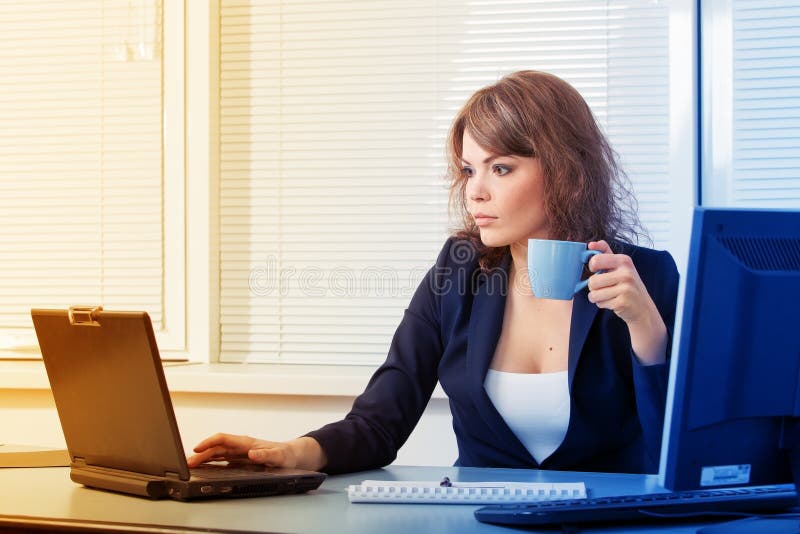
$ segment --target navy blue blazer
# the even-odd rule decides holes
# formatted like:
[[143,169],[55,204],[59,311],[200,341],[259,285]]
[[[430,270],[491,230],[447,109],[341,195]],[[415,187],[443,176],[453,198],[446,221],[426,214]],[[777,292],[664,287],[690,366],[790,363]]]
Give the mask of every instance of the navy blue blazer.
[[[476,251],[468,241],[449,239],[416,291],[393,338],[386,361],[377,370],[344,419],[306,434],[318,440],[329,460],[324,470],[330,474],[378,468],[391,463],[419,420],[438,380],[448,396],[458,448],[457,466],[468,466],[641,473],[657,473],[668,376],[668,363],[643,367],[633,355],[627,325],[615,314],[588,301],[586,289],[574,297],[568,355],[568,377],[571,400],[570,420],[563,442],[540,466],[508,427],[485,392],[483,384],[501,332],[507,291],[510,254],[493,271],[479,271]],[[614,252],[628,253],[672,336],[678,287],[678,271],[670,254],[631,245],[614,244]]]

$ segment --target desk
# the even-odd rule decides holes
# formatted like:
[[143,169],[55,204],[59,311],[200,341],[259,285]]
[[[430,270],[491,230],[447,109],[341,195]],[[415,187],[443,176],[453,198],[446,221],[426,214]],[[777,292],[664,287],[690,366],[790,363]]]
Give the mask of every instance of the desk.
[[[318,490],[307,494],[185,503],[168,500],[156,501],[89,489],[71,482],[67,468],[0,468],[0,530],[24,531],[26,527],[40,534],[44,531],[73,532],[82,530],[97,532],[155,532],[168,533],[237,531],[241,532],[342,533],[399,534],[491,533],[516,532],[509,528],[478,523],[473,516],[475,505],[376,504],[350,504],[346,496],[346,487],[366,479],[403,480],[437,480],[446,475],[457,481],[495,480],[539,482],[567,482],[583,480],[594,496],[661,492],[655,475],[637,475],[443,467],[392,466],[379,470],[329,477]],[[697,527],[682,525],[667,527],[638,525],[633,527],[586,530],[581,532],[668,532],[693,533]]]

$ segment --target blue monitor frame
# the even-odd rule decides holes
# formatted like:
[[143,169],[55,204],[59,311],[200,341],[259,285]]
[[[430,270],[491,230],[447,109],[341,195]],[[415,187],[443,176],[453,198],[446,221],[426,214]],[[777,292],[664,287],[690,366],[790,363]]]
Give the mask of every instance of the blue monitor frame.
[[690,242],[688,267],[679,302],[671,365],[662,448],[660,472],[662,485],[672,491],[786,483],[794,480],[800,482],[800,315],[800,211],[695,208]]

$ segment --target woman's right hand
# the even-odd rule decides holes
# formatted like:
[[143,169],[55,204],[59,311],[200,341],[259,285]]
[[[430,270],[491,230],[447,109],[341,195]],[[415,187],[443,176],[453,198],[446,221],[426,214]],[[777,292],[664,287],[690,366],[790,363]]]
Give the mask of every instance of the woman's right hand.
[[235,461],[248,460],[252,462],[274,467],[296,468],[316,471],[324,467],[327,462],[325,454],[318,442],[311,437],[302,437],[286,442],[277,442],[262,440],[247,436],[218,433],[198,443],[193,449],[195,454],[187,458],[187,464],[191,467],[195,467],[205,462],[212,461]]

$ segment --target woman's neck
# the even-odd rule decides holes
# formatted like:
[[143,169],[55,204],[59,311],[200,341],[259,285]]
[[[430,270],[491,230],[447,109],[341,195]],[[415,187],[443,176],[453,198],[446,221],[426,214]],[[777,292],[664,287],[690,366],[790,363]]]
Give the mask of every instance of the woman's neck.
[[528,275],[528,264],[527,259],[528,247],[527,242],[523,243],[514,243],[510,244],[511,262],[509,269],[509,289],[518,291],[526,295],[532,295],[532,291]]

